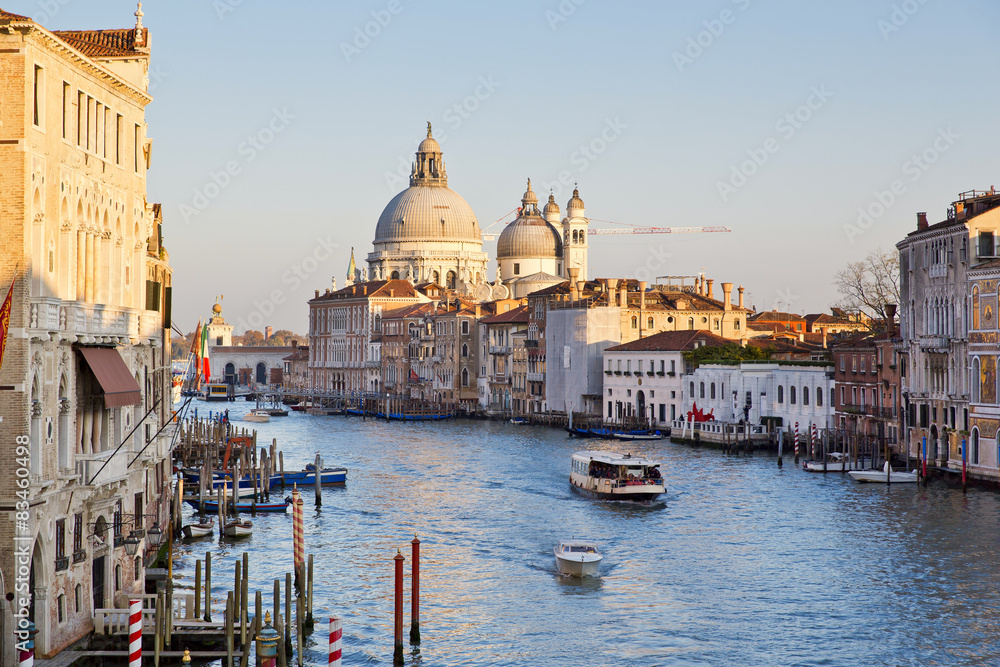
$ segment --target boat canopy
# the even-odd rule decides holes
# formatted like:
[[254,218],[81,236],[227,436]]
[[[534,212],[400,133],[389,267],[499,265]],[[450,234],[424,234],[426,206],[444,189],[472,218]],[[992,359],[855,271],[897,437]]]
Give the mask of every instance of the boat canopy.
[[625,465],[630,467],[635,466],[651,467],[662,464],[659,461],[631,455],[605,451],[594,451],[586,450],[573,453],[573,459],[585,462],[594,461],[617,466]]

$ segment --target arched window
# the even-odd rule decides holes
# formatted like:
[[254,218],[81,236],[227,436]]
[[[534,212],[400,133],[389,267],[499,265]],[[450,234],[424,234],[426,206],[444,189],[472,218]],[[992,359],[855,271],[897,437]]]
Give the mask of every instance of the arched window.
[[705,397],[705,383],[701,381],[700,386],[700,398],[704,399]]
[[971,444],[968,461],[977,466],[979,462],[979,437],[980,435],[978,427],[974,427],[971,436]]
[[462,349],[462,357],[467,359],[468,355],[468,346],[467,344],[463,344]]
[[789,403],[793,405],[796,404],[796,389],[794,386],[790,386],[789,391]]
[[695,394],[695,386],[693,380],[691,383],[690,381],[690,386],[689,395],[693,398]]
[[784,400],[784,393],[782,385],[778,385],[777,390],[777,404],[783,404]]
[[392,279],[399,279],[400,275],[398,271],[392,271],[390,277]]
[[647,320],[647,328],[651,330],[654,326],[654,318],[652,317],[648,317]]
[[973,321],[972,325],[972,329],[977,330],[980,328],[979,315],[979,305],[980,299],[978,286],[974,286],[972,293],[972,317]]
[[716,398],[716,386],[714,382],[713,381],[710,385],[710,396],[711,400]]
[[462,386],[467,388],[469,385],[469,376],[468,369],[463,368],[461,376]]
[[809,405],[809,387],[802,387],[802,405]]
[[255,379],[258,384],[264,384],[267,382],[266,373],[266,367],[263,362],[259,362],[256,366],[255,373]]
[[692,317],[688,319],[688,329],[693,330],[695,329],[695,321],[693,317]]
[[978,403],[981,399],[981,390],[982,384],[981,369],[981,365],[979,357],[975,357],[973,362],[972,375],[970,384],[972,385],[972,401]]
[[714,318],[713,321],[713,329],[717,331],[720,329],[720,321],[718,318]]
[[636,330],[638,322],[637,316],[632,316],[631,321],[631,327]]
[[374,319],[374,331],[378,332],[381,331],[381,317],[380,315],[376,315]]
[[816,406],[822,407],[823,403],[823,390],[821,387],[817,387],[815,391],[816,395]]

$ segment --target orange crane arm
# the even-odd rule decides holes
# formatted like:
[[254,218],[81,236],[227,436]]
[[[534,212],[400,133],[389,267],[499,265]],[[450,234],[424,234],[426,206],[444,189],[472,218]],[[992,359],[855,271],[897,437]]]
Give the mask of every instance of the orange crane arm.
[[629,234],[651,234],[674,233],[696,233],[719,232],[732,232],[730,228],[722,226],[705,226],[701,227],[634,227],[618,229],[600,228],[588,228],[588,235]]

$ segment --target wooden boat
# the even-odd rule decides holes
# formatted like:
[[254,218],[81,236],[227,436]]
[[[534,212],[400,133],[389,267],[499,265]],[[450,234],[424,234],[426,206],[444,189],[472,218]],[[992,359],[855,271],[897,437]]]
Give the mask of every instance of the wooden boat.
[[[302,471],[284,472],[284,484],[289,485],[296,484],[300,486],[315,485],[315,465],[309,464]],[[348,470],[342,467],[326,467],[321,470],[320,485],[338,485],[345,484]],[[282,484],[282,477],[280,473],[271,476],[270,483],[271,489]]]
[[809,460],[803,461],[803,469],[809,472],[842,472],[848,469],[849,462],[843,453],[839,452],[831,452],[826,455],[825,466],[823,460]]
[[270,421],[270,414],[267,410],[254,409],[244,415],[243,420],[249,422],[262,423],[266,423]]
[[618,440],[630,441],[639,440],[660,440],[670,433],[664,433],[658,430],[652,431],[646,430],[644,431],[614,432],[612,437]]
[[593,432],[589,429],[570,427],[565,428],[570,437],[577,437],[588,438],[595,437]]
[[886,483],[890,484],[905,483],[917,483],[918,476],[916,471],[890,471],[889,463],[885,462],[882,470],[852,470],[847,472],[855,481],[866,483]]
[[224,532],[227,537],[234,538],[245,538],[251,536],[252,532],[252,523],[248,520],[236,520],[225,523]]
[[214,529],[214,525],[211,520],[205,523],[190,524],[183,526],[181,530],[184,537],[191,539],[203,537],[210,535]]
[[529,425],[530,422],[525,418],[521,417],[516,417],[509,420],[511,424],[518,425]]
[[559,543],[554,550],[558,570],[562,574],[572,576],[597,576],[600,563],[603,557],[595,543],[581,540],[567,540]]
[[581,491],[601,499],[645,502],[652,501],[665,492],[665,486],[659,470],[660,463],[654,460],[606,451],[581,451],[572,454],[570,481],[573,486]]
[[[238,501],[235,509],[239,512],[250,512],[255,510],[257,512],[286,512],[287,508],[290,502],[287,498],[286,500],[267,502],[260,502],[256,503],[244,501]],[[217,499],[210,500],[205,499],[205,511],[209,513],[218,513],[218,503]],[[232,507],[231,500],[226,502],[226,507]]]

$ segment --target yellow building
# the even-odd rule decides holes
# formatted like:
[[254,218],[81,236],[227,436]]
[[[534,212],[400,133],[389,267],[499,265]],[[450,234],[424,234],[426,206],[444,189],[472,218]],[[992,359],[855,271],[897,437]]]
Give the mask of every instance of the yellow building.
[[[0,587],[8,594],[22,586],[33,593],[3,604],[4,629],[22,607],[37,626],[36,651],[43,656],[57,652],[91,630],[94,610],[122,605],[124,596],[144,590],[145,560],[152,547],[147,531],[157,522],[165,532],[170,496],[169,427],[170,407],[169,321],[171,271],[161,242],[159,207],[146,202],[146,177],[150,154],[144,112],[151,99],[148,91],[149,33],[142,25],[141,3],[133,28],[115,30],[51,31],[25,17],[0,10],[0,271],[3,292],[15,280],[7,350],[0,371],[0,514]],[[127,536],[138,537],[137,555],[126,553]],[[29,507],[23,517],[12,511],[25,500]],[[30,576],[23,581],[21,564],[30,561]],[[27,456],[16,456],[18,444],[27,448]],[[9,631],[0,642],[8,652]]]

